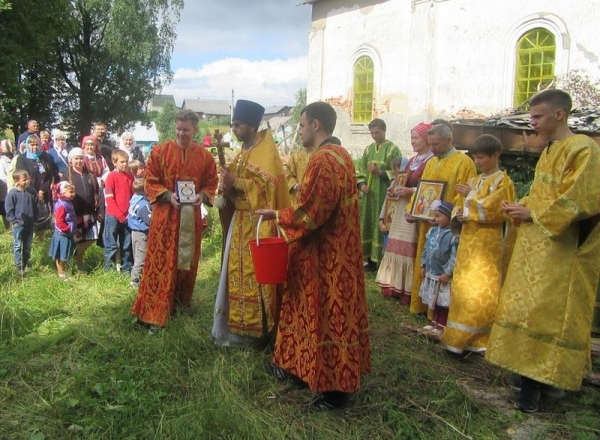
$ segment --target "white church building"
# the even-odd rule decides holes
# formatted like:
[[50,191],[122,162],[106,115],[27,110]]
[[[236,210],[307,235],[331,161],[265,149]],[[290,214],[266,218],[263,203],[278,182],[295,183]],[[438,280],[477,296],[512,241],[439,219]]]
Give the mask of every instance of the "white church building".
[[335,105],[338,115],[336,134],[353,154],[359,154],[371,141],[366,124],[374,118],[382,118],[388,125],[388,137],[404,151],[410,152],[409,133],[411,127],[422,121],[429,122],[438,117],[450,118],[464,108],[487,117],[508,108],[516,107],[556,76],[562,76],[574,70],[597,79],[600,75],[600,39],[597,34],[600,18],[600,0],[312,0],[304,2],[312,6],[312,25],[309,36],[309,50],[307,102],[323,100]]

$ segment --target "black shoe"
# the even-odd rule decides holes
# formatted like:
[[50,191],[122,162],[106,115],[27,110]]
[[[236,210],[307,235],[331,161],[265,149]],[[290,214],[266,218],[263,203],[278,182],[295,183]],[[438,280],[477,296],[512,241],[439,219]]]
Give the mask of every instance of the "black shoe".
[[363,265],[365,272],[371,273],[374,272],[377,272],[378,268],[376,263],[370,260],[369,260]]
[[344,408],[346,406],[348,399],[348,393],[341,392],[337,391],[331,391],[329,392],[325,392],[318,394],[312,399],[307,403],[307,407],[315,411],[326,411],[340,409]]
[[518,398],[515,403],[515,408],[527,413],[535,413],[539,410],[540,388],[540,383],[532,379],[522,376],[521,379],[521,387]]
[[280,367],[272,363],[265,364],[266,371],[280,381],[285,382],[291,382],[295,387],[299,389],[305,389],[308,385],[298,377],[292,374]]

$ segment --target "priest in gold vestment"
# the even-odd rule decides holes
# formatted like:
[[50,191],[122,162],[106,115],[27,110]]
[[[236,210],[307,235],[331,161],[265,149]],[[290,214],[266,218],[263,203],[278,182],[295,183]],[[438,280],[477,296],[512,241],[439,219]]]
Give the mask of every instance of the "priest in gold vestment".
[[525,412],[537,412],[540,397],[548,394],[550,387],[576,391],[581,385],[583,375],[591,368],[591,328],[594,304],[600,271],[600,226],[598,222],[600,214],[600,148],[592,139],[584,135],[574,135],[566,125],[572,102],[569,95],[561,90],[545,90],[531,98],[531,126],[550,142],[541,154],[529,195],[518,203],[504,203],[504,209],[519,226],[516,241],[491,332],[486,357],[488,361],[521,375],[521,390],[515,406]]
[[[434,155],[427,163],[420,180],[427,180],[442,181],[446,183],[441,201],[447,201],[455,205],[460,204],[459,195],[454,187],[458,184],[466,184],[469,180],[477,175],[476,169],[473,160],[468,156],[456,150],[452,144],[452,130],[444,124],[436,124],[428,133],[428,142]],[[428,306],[422,302],[418,294],[422,280],[420,267],[417,263],[414,268],[413,285],[410,306],[410,312],[416,314],[427,312]],[[434,225],[423,220],[418,220],[418,243],[415,261],[420,262],[425,244],[427,231]],[[415,197],[407,206],[407,219],[413,218],[410,214]]]
[[[225,195],[235,207],[235,212],[228,231],[222,231],[226,236],[225,252],[215,306],[215,313],[212,334],[215,344],[223,346],[262,346],[274,336],[280,300],[277,294],[277,285],[259,285],[256,280],[248,242],[256,236],[258,217],[253,212],[261,208],[280,209],[290,205],[283,166],[270,130],[257,131],[264,113],[264,107],[251,101],[237,100],[233,121],[233,132],[244,145],[227,169],[221,168],[221,177]],[[276,226],[271,222],[261,223],[259,237],[277,236]]]

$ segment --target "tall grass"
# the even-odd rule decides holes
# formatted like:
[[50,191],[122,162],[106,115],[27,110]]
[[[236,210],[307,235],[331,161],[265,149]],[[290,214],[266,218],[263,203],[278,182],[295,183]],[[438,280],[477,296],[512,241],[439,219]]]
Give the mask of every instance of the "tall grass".
[[364,378],[362,388],[346,410],[318,414],[307,410],[303,404],[312,397],[308,390],[297,390],[274,380],[263,369],[271,353],[249,350],[216,348],[209,338],[220,263],[220,232],[215,211],[211,211],[211,233],[205,238],[193,306],[176,314],[166,329],[153,337],[129,315],[136,292],[128,288],[128,280],[119,274],[102,272],[101,250],[92,246],[86,257],[89,274],[77,274],[75,283],[60,282],[46,254],[49,243],[34,243],[33,270],[22,278],[13,272],[10,234],[0,234],[0,439],[253,439],[257,438],[278,439],[489,439],[508,438],[534,426],[526,438],[591,439],[600,437],[600,390],[588,387],[570,395],[560,404],[543,404],[543,413],[532,417],[517,413],[511,406],[512,395],[506,384],[506,374],[473,355],[462,361],[449,357],[432,341],[402,329],[400,323],[422,324],[420,318],[411,316],[395,302],[381,297],[371,275],[367,279],[374,372]]

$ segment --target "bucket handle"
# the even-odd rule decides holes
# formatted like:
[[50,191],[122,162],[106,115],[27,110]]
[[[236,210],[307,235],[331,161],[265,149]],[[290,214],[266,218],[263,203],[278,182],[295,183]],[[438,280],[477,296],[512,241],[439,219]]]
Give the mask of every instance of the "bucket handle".
[[[263,215],[260,215],[258,220],[256,234],[256,245],[258,246],[260,245],[259,238],[259,232],[261,223],[263,220]],[[277,233],[277,237],[280,237],[279,227],[276,227]]]

